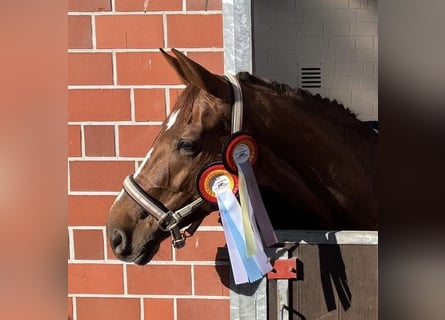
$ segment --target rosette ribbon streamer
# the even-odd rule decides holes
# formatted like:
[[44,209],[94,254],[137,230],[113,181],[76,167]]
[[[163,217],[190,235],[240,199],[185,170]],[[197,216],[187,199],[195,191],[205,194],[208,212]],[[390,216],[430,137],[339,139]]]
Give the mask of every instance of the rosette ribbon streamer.
[[241,162],[242,163],[237,162],[239,181],[239,195],[242,208],[250,218],[254,233],[258,235],[258,238],[260,233],[263,241],[266,246],[272,246],[278,242],[277,237],[271,223],[269,218],[260,193],[252,167],[249,161]]
[[[273,269],[265,252],[254,221],[249,217],[247,211],[247,218],[243,216],[241,206],[235,195],[239,189],[238,177],[225,169],[223,164],[217,162],[209,165],[201,170],[198,181],[198,189],[202,197],[208,201],[218,205],[219,210],[225,236],[234,280],[236,285],[256,281],[263,277],[267,273]],[[250,253],[247,246],[252,246],[255,250]],[[249,229],[249,233],[244,232]]]
[[248,255],[246,245],[247,244],[243,230],[243,223],[241,213],[241,208],[235,196],[229,191],[217,193],[218,205],[228,248],[235,284],[239,284],[256,281],[262,278],[268,272],[273,270],[268,258],[262,249],[253,254]]

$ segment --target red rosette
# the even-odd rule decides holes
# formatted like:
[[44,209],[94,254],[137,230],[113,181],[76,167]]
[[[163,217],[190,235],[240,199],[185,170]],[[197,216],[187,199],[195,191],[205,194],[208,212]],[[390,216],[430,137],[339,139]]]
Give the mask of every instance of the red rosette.
[[218,190],[218,184],[221,191],[224,188],[229,188],[235,195],[238,191],[238,177],[225,169],[223,162],[215,162],[209,164],[201,169],[197,177],[197,188],[198,192],[202,198],[208,202],[213,204],[217,204],[216,194],[215,190]]
[[258,155],[258,144],[255,138],[251,134],[244,132],[237,132],[237,133],[230,135],[223,148],[223,162],[227,170],[233,173],[237,173],[237,164],[236,160],[237,156],[240,162],[249,161],[253,165],[257,159]]

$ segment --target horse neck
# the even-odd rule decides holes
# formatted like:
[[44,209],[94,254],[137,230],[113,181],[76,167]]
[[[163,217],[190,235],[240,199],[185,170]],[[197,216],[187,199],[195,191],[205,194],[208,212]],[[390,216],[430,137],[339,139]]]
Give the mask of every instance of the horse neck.
[[[294,162],[302,158],[301,152],[306,152],[305,156],[311,158],[319,158],[325,154],[331,159],[337,155],[343,157],[345,150],[355,154],[362,161],[371,158],[375,151],[373,147],[376,142],[376,135],[362,125],[351,112],[337,103],[304,92],[297,97],[291,97],[266,94],[252,90],[244,90],[248,92],[244,100],[252,102],[245,104],[245,128],[255,134],[262,144],[266,144],[278,155],[286,159],[290,159]],[[371,154],[361,155],[367,152]]]
[[[340,124],[322,112],[320,107],[330,108],[330,105],[316,106],[318,97],[305,96],[294,98],[267,94],[247,89],[244,96],[245,106],[244,117],[245,129],[253,133],[260,145],[258,182],[269,186],[279,193],[292,198],[297,188],[301,195],[300,201],[307,201],[306,205],[311,210],[317,211],[327,219],[327,212],[337,205],[338,211],[358,211],[357,206],[359,202],[368,203],[369,198],[375,198],[374,181],[370,181],[375,175],[374,140],[362,132],[347,132],[346,128],[361,127],[351,114],[344,114],[346,123]],[[370,204],[364,211],[375,211],[374,204]],[[333,225],[334,221],[326,221],[326,225]],[[341,112],[341,110],[331,112]]]

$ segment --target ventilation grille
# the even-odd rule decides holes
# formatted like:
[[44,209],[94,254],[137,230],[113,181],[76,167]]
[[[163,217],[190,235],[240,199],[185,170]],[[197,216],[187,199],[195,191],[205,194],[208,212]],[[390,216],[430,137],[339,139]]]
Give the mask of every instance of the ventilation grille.
[[299,83],[301,88],[321,88],[321,67],[319,66],[303,66],[299,68]]

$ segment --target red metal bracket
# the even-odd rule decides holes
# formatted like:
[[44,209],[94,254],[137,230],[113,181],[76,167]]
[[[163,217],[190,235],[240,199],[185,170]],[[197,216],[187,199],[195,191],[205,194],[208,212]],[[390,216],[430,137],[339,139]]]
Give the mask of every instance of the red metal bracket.
[[267,274],[267,278],[270,279],[297,279],[297,259],[295,258],[290,258],[292,259],[287,259],[271,260],[271,265],[272,263],[273,270],[268,273]]

